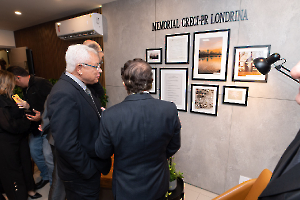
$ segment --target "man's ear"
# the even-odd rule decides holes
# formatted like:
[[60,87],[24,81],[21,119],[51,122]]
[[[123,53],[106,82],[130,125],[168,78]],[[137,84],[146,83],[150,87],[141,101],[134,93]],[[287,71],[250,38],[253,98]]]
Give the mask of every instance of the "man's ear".
[[79,65],[76,65],[75,70],[80,76],[82,74],[81,70],[83,66],[81,64],[77,64]]

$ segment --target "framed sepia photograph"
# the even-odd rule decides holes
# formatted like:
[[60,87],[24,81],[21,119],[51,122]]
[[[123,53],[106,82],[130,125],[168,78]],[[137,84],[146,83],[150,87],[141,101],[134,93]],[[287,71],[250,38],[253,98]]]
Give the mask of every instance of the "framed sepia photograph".
[[189,55],[190,37],[190,33],[183,33],[179,34],[167,35],[165,37],[165,64],[189,64]]
[[227,75],[228,56],[229,50],[229,41],[230,29],[226,29],[222,30],[216,30],[200,32],[194,32],[194,52],[192,76],[192,80],[209,80],[222,81],[226,81]]
[[197,84],[192,84],[191,87],[191,106],[190,111],[196,113],[217,116],[218,98],[219,89],[219,85],[215,85]]
[[157,74],[157,68],[152,68],[153,79],[151,91],[150,89],[149,93],[151,94],[155,94],[158,92],[156,92],[157,78],[156,80]]
[[177,110],[182,111],[187,111],[187,91],[188,73],[188,69],[186,68],[160,68],[160,99],[168,101],[174,102],[177,107]]
[[256,46],[242,46],[234,47],[234,55],[233,70],[232,81],[249,82],[267,82],[267,75],[264,75],[259,72],[255,67],[253,63],[254,58],[262,57],[266,58],[270,55],[270,51],[271,45],[258,45]]
[[245,106],[247,106],[248,93],[249,87],[231,86],[223,86],[223,104],[235,104]]
[[146,62],[150,64],[162,64],[162,48],[157,48],[153,49],[146,49]]

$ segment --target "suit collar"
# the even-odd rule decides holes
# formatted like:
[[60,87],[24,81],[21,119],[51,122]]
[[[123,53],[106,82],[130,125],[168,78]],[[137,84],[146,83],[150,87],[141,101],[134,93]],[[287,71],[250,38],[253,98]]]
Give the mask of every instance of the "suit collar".
[[285,169],[291,161],[297,152],[300,147],[300,129],[299,131],[295,138],[291,143],[282,156],[275,169],[271,179],[268,185],[264,191],[262,193],[260,197],[263,197],[275,195],[294,190],[300,188],[300,186],[298,183],[300,179],[300,162],[288,171],[286,173],[282,174]]
[[153,99],[153,97],[148,93],[139,93],[137,94],[132,94],[127,96],[124,100],[125,101],[133,101],[142,100],[149,99]]
[[[100,116],[98,115],[101,114],[101,109],[97,103],[95,102],[97,104],[97,108],[96,106],[93,102],[91,97],[86,93],[80,85],[71,78],[64,73],[63,73],[60,78],[61,79],[68,82],[74,86],[80,93],[90,105],[94,110],[97,114],[97,115],[100,120]],[[93,96],[94,101],[96,101],[97,98],[92,94]],[[99,111],[99,114],[98,113]]]

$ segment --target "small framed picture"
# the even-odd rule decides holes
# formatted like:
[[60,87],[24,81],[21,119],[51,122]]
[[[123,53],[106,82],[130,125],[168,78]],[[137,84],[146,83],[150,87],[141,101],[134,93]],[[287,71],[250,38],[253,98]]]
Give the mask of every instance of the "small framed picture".
[[194,113],[205,114],[210,115],[217,116],[218,98],[219,89],[219,85],[215,85],[197,84],[192,84],[191,87],[191,106],[190,111]]
[[165,64],[189,64],[189,55],[190,37],[190,33],[183,33],[179,34],[167,35],[165,37]]
[[146,62],[150,64],[162,64],[162,48],[157,48],[153,49],[146,49]]
[[186,68],[160,68],[160,99],[168,101],[174,102],[177,107],[177,110],[182,111],[187,111],[187,95],[188,69]]
[[157,78],[157,68],[152,68],[153,79],[151,91],[150,89],[149,93],[152,94],[156,94],[156,89],[157,81],[156,76]]
[[226,81],[227,75],[227,70],[229,47],[229,41],[230,29],[226,29],[222,30],[216,30],[200,32],[194,32],[194,52],[192,76],[192,80],[205,80],[222,81]]
[[223,86],[223,104],[234,104],[243,106],[247,106],[248,93],[249,87],[231,86]]
[[267,75],[264,75],[259,72],[255,67],[253,61],[255,58],[262,57],[266,58],[270,55],[270,51],[271,45],[259,45],[255,46],[242,46],[234,47],[234,51],[233,72],[232,79],[233,81],[246,82],[267,82]]

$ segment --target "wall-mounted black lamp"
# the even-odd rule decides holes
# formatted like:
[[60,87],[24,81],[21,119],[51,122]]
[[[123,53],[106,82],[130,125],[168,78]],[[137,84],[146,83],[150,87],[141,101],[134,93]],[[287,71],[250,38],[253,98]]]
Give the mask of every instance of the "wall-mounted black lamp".
[[[257,58],[253,60],[253,62],[255,66],[261,74],[267,75],[266,74],[270,72],[271,66],[271,65],[275,63],[276,61],[280,60],[284,60],[284,62],[282,64],[278,65],[274,65],[275,69],[285,75],[292,79],[298,83],[300,82],[292,77],[291,76],[291,75],[286,73],[286,71],[290,72],[290,70],[282,65],[283,64],[287,61],[284,59],[280,59],[280,55],[277,53],[275,53],[266,58]],[[284,69],[285,71],[281,70]]]

